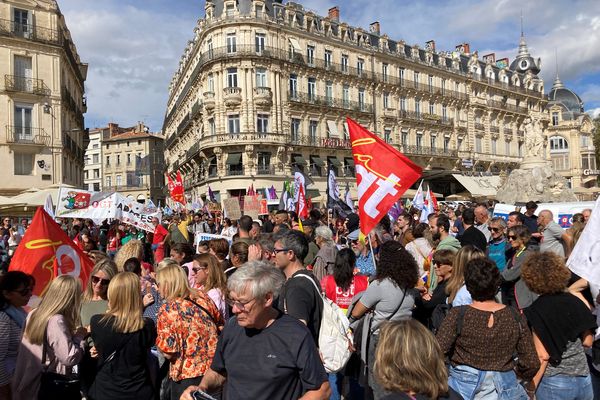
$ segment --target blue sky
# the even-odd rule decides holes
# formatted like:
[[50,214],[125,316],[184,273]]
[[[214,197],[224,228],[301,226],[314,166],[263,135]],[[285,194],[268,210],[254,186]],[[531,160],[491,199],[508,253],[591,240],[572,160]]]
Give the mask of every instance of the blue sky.
[[[342,21],[367,29],[371,22],[380,21],[382,31],[393,39],[423,46],[426,41],[434,39],[438,50],[452,50],[458,43],[469,42],[471,51],[478,50],[480,55],[495,52],[497,58],[508,57],[512,60],[517,52],[520,33],[520,16],[523,12],[525,36],[532,56],[542,58],[542,77],[547,91],[551,88],[556,73],[555,50],[558,54],[559,74],[564,83],[582,97],[587,111],[594,115],[600,115],[600,0],[411,0],[296,0],[301,4],[323,16],[331,6],[340,5]],[[161,129],[164,116],[169,83],[198,19],[204,15],[204,0],[58,0],[82,60],[90,65],[86,87],[88,100],[87,127],[105,126],[109,122],[116,122],[123,126],[130,126],[143,119],[153,132]]]

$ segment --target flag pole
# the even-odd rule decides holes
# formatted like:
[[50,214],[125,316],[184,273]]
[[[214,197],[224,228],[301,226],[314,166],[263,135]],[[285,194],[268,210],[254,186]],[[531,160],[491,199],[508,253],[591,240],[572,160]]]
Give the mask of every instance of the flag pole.
[[377,271],[377,267],[376,263],[375,256],[372,245],[371,237],[371,233],[369,233],[368,237],[369,245],[372,257],[373,265],[375,269],[375,271]]

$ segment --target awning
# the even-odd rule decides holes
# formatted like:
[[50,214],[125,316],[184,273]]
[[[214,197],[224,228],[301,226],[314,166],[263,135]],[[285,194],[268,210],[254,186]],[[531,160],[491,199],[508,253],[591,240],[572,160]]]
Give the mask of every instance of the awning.
[[324,162],[320,157],[316,156],[311,156],[310,159],[311,159],[311,163],[316,165],[320,167],[324,166]]
[[301,53],[302,53],[302,51],[299,43],[297,39],[293,38],[288,38],[289,41],[292,46],[296,52]]
[[240,153],[229,153],[228,156],[226,163],[229,165],[239,165],[241,162],[241,158],[242,154]]
[[354,166],[355,164],[354,159],[352,158],[346,158],[344,159],[347,166]]
[[307,163],[305,159],[304,159],[302,155],[294,155],[292,156],[293,160],[293,163],[297,165],[306,165]]
[[498,189],[501,183],[501,180],[499,176],[466,176],[458,174],[451,174],[460,184],[464,186],[467,191],[470,192],[473,197],[495,197]]
[[328,162],[333,165],[338,167],[341,166],[341,162],[339,161],[337,157],[328,157]]
[[339,137],[339,131],[338,133],[337,127],[334,121],[329,121],[328,119],[327,124],[327,125],[329,136],[338,137]]

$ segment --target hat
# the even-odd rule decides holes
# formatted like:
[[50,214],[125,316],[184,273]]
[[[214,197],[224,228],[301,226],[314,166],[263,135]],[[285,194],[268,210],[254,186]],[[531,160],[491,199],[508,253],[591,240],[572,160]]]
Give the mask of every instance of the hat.
[[357,230],[354,230],[350,233],[347,235],[347,239],[350,240],[358,240],[359,238],[360,233],[360,229],[355,229]]
[[354,213],[349,213],[346,219],[347,220],[346,225],[346,226],[349,232],[351,232],[358,229],[359,225],[359,217],[358,215]]

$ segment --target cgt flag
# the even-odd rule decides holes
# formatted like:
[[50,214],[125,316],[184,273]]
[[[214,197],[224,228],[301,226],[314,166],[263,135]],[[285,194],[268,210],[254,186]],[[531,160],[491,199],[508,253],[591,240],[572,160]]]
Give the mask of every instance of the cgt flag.
[[422,169],[411,161],[405,156],[378,137],[351,119],[347,118],[354,160],[356,167],[359,215],[361,223],[360,229],[363,234],[367,235],[400,197],[422,174]]
[[185,200],[183,184],[181,175],[179,171],[177,171],[176,181],[174,182],[169,175],[165,174],[167,178],[168,182],[168,188],[170,196],[172,200],[181,204],[184,205],[186,204],[186,200]]
[[84,288],[94,264],[75,244],[52,218],[45,212],[43,208],[39,206],[30,225],[22,239],[13,256],[9,267],[9,271],[21,271],[33,275],[36,281],[36,285],[33,292],[36,296],[41,296],[52,279],[59,275],[71,275],[80,279]]

